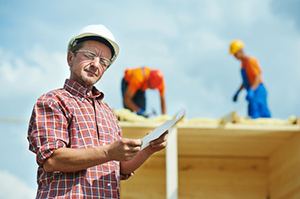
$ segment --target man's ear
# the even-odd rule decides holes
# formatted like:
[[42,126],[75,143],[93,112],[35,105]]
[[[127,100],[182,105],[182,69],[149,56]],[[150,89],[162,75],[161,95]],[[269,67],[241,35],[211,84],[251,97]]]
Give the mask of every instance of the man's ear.
[[71,66],[72,68],[73,64],[74,53],[70,51],[68,51],[67,58],[67,62],[70,68]]

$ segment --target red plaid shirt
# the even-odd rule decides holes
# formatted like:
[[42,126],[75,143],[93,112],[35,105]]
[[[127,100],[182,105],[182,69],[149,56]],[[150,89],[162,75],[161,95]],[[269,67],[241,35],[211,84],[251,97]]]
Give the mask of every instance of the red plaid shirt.
[[63,147],[82,149],[111,144],[121,138],[122,133],[116,116],[106,103],[102,102],[104,95],[94,87],[92,91],[71,80],[67,79],[65,83],[64,88],[55,90],[41,96],[37,101],[34,107],[30,121],[28,131],[29,149],[35,153],[38,165],[39,165],[37,175],[38,189],[37,198],[119,198],[120,178],[124,179],[130,176],[120,176],[120,163],[117,161],[112,161],[77,172],[46,172],[42,166],[46,159],[51,156],[56,149]]

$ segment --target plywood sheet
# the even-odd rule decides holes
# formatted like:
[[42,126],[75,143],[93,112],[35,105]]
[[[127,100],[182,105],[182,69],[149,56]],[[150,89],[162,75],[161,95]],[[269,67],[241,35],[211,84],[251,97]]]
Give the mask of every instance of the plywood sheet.
[[[268,157],[275,150],[297,133],[300,133],[300,128],[297,124],[291,127],[284,127],[240,125],[228,125],[224,126],[214,125],[191,125],[181,124],[176,126],[178,133],[178,155],[190,155],[213,156],[257,157]],[[141,124],[121,123],[124,138],[125,137],[140,139],[160,124]]]
[[127,180],[121,181],[121,198],[124,199],[142,199],[140,198],[147,199],[166,199],[166,178],[165,159],[163,156],[157,157],[152,157],[136,171],[135,175]]
[[190,128],[186,127],[184,128],[178,128],[178,151],[179,155],[190,155],[213,156],[221,156],[252,157],[267,157],[275,150],[298,131],[283,131],[269,130],[235,129],[213,128]]
[[288,141],[280,148],[277,149],[270,157],[269,163],[270,171],[270,177],[269,177],[271,197],[273,199],[299,199],[300,197],[300,138],[300,134],[297,134]]
[[252,159],[230,158],[207,158],[185,157],[179,157],[179,198],[186,198],[193,199],[191,198],[220,199],[267,199],[267,159]]

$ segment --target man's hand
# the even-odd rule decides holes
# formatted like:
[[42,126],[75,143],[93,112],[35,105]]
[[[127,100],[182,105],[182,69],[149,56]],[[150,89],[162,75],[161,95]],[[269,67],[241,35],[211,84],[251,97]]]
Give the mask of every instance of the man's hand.
[[[121,173],[125,174],[129,174],[134,171],[142,165],[152,154],[165,148],[167,144],[167,141],[166,136],[168,132],[167,130],[165,133],[161,135],[158,139],[151,141],[149,146],[148,146],[137,154],[136,156],[128,161],[122,161],[121,164]],[[141,140],[139,140],[140,142],[141,145]],[[140,149],[140,145],[138,148]]]
[[137,113],[137,114],[145,117],[146,118],[148,118],[148,115],[144,109],[140,108],[138,112]]
[[163,149],[167,146],[167,137],[168,131],[167,131],[158,138],[157,139],[150,142],[148,147],[145,147],[153,153],[159,151]]
[[234,96],[233,98],[233,102],[236,102],[238,98],[239,92],[240,91],[237,91]]
[[115,142],[110,145],[108,151],[108,155],[112,160],[121,161],[127,161],[133,158],[141,149],[142,141],[139,139],[131,139],[123,138]]

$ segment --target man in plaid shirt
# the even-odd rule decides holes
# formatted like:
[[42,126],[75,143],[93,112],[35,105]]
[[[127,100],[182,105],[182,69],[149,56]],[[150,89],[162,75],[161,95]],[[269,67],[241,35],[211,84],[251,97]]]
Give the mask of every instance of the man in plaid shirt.
[[141,150],[142,141],[138,139],[130,139],[122,138],[122,133],[116,116],[107,104],[103,102],[104,94],[98,90],[94,85],[115,60],[119,52],[119,47],[110,31],[104,25],[91,25],[85,27],[74,37],[69,41],[67,60],[70,70],[70,78],[66,80],[63,88],[51,91],[41,96],[35,103],[29,125],[28,133],[29,149],[35,153],[38,166],[37,178],[38,188],[36,198],[119,198],[120,179],[126,179],[154,153],[166,148],[166,133],[156,140],[151,142],[147,148]]

